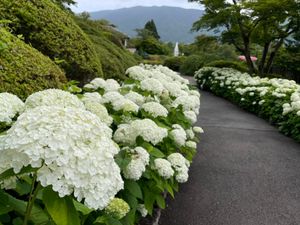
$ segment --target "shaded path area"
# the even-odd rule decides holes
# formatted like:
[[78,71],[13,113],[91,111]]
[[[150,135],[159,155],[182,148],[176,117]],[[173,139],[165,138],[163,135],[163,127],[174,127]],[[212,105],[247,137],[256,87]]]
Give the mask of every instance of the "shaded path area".
[[280,133],[265,121],[243,110],[223,99],[206,92],[202,92],[200,113],[198,125],[203,127],[206,133],[201,136],[201,142],[198,147],[198,151],[190,170],[190,178],[188,183],[181,185],[180,192],[176,194],[175,200],[170,200],[167,209],[162,211],[162,215],[159,224],[164,225],[300,225],[300,144]]

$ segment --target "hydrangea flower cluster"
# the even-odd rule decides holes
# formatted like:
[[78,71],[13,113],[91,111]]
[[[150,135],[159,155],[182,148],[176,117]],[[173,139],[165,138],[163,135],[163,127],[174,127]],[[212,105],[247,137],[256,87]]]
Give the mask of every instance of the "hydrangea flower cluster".
[[[123,172],[124,176],[126,179],[139,180],[146,169],[146,167],[149,163],[149,154],[144,148],[140,147],[136,147],[135,149],[129,149],[129,150],[131,154],[131,160]],[[125,151],[129,151],[125,148]]]
[[155,145],[161,142],[164,138],[168,136],[168,134],[167,129],[159,127],[155,122],[149,119],[145,119],[141,120],[135,120],[133,121],[129,124],[120,124],[114,135],[114,140],[119,143],[126,143],[130,145],[134,145],[138,136],[140,136],[146,141],[151,143]]
[[25,102],[25,106],[26,110],[41,106],[52,106],[71,107],[84,109],[85,108],[83,103],[81,102],[77,96],[72,94],[68,92],[57,89],[48,89],[46,90],[37,92],[31,95],[27,98]]
[[300,139],[300,133],[299,129],[291,128],[293,123],[296,127],[300,120],[300,86],[296,82],[292,80],[273,78],[271,79],[267,78],[253,77],[246,73],[242,73],[233,69],[225,68],[204,67],[195,73],[195,77],[199,83],[200,87],[209,89],[215,93],[222,96],[226,96],[246,109],[250,111],[258,114],[267,119],[273,123],[278,125],[285,134],[293,136],[296,140]]
[[2,172],[12,167],[16,173],[20,171],[22,167],[29,165],[35,168],[39,168],[37,171],[37,178],[44,187],[52,185],[54,191],[58,192],[60,197],[73,194],[80,202],[83,198],[85,203],[89,208],[100,209],[104,208],[123,186],[123,181],[120,174],[120,170],[114,160],[114,155],[119,152],[118,146],[111,140],[112,130],[99,120],[97,116],[83,109],[70,107],[52,106],[43,106],[28,110],[21,115],[6,135],[0,136],[0,171]]
[[183,146],[185,143],[187,139],[187,136],[185,131],[180,125],[176,124],[172,126],[173,129],[170,133],[170,134],[172,138],[178,146]]
[[112,79],[105,80],[101,78],[96,78],[89,83],[84,86],[84,88],[90,89],[93,90],[103,89],[106,92],[114,91],[118,91],[118,90],[120,87],[119,83],[116,80]]
[[168,115],[168,110],[163,106],[159,103],[155,102],[146,102],[148,103],[144,103],[141,107],[144,111],[148,113],[155,118],[160,116],[163,117],[167,117]]
[[82,99],[81,99],[86,109],[87,110],[93,113],[99,117],[101,121],[109,126],[112,124],[113,120],[113,118],[109,115],[107,110],[105,106],[101,104],[102,100],[102,98],[100,94],[96,92],[93,92],[91,93],[88,92],[84,94]]
[[157,170],[158,174],[162,177],[166,179],[167,179],[171,178],[174,174],[174,169],[173,171],[172,165],[168,160],[160,158],[158,158],[154,160],[154,169]]
[[183,183],[187,182],[188,178],[188,173],[190,164],[184,157],[184,156],[179,153],[173,153],[167,157],[168,161],[169,161],[176,172],[176,179],[179,183]]
[[16,96],[12,94],[8,93],[0,93],[0,123],[4,123],[8,125],[12,123],[13,118],[15,117],[24,110],[24,105],[23,101]]
[[137,208],[137,211],[139,211],[142,217],[146,217],[148,215],[148,211],[145,206],[144,204],[139,204]]
[[122,199],[118,198],[115,198],[111,200],[111,201],[105,209],[105,213],[117,219],[121,219],[126,216],[126,215],[130,210],[130,208],[128,204]]
[[[61,90],[51,89],[32,94],[23,104],[21,100],[13,99],[8,103],[1,103],[0,93],[0,118],[5,116],[10,123],[17,115],[17,120],[8,131],[0,135],[0,173],[12,168],[17,173],[24,167],[29,165],[36,169],[37,181],[44,187],[50,186],[61,197],[71,195],[91,209],[95,209],[105,220],[112,217],[117,220],[122,219],[130,210],[129,205],[123,200],[118,198],[128,191],[127,189],[118,194],[123,187],[123,180],[134,185],[139,185],[144,193],[143,185],[148,182],[158,182],[150,178],[153,173],[158,173],[157,179],[172,188],[175,182],[187,182],[189,163],[184,156],[191,161],[196,147],[196,134],[204,131],[200,128],[191,126],[196,122],[200,105],[199,92],[190,89],[188,81],[175,72],[163,66],[141,65],[129,68],[126,73],[129,77],[123,85],[112,79],[105,80],[101,78],[94,79],[82,89],[78,88],[77,96]],[[142,197],[138,197],[134,207],[144,216],[148,214]],[[15,188],[16,182],[16,177],[0,182],[1,188]],[[31,178],[31,174],[25,174],[26,178]]]
[[102,102],[103,104],[110,103],[115,111],[132,112],[137,113],[139,110],[139,106],[134,102],[129,99],[126,98],[118,92],[114,91],[110,92],[107,92],[107,93],[103,95]]

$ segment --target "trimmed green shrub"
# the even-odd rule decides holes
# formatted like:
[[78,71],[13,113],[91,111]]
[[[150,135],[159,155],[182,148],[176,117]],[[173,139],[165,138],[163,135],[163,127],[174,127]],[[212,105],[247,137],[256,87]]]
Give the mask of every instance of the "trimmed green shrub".
[[63,10],[50,0],[33,0],[29,1],[25,0],[0,0],[0,18],[10,20],[12,21],[11,26],[15,34],[23,34],[26,43],[30,43],[34,47],[52,59],[62,60],[61,65],[66,71],[68,78],[83,81],[89,80],[92,78],[103,75],[99,58],[98,58],[91,42],[89,39],[73,20],[73,16],[69,13]]
[[180,70],[180,68],[184,62],[186,58],[187,57],[181,56],[179,57],[171,57],[167,58],[164,62],[164,66],[166,66],[175,71],[179,72]]
[[184,75],[193,76],[195,72],[196,71],[203,67],[204,63],[204,58],[202,56],[198,55],[191,55],[186,58],[180,68],[180,72]]
[[165,55],[169,54],[169,52],[168,48],[153,37],[149,37],[141,41],[137,47],[139,51],[141,51],[145,52],[149,54],[160,55]]
[[9,92],[15,94],[24,99],[29,95],[34,92],[48,88],[60,88],[66,80],[65,74],[55,63],[35,49],[28,45],[18,38],[14,36],[3,28],[0,28],[0,52],[0,92]]
[[209,67],[226,68],[232,68],[242,72],[248,72],[248,69],[246,64],[241,62],[230,61],[222,60],[218,60],[211,62],[207,64],[204,65]]
[[[120,34],[114,31],[110,31],[106,28],[104,28],[101,21],[94,21],[77,17],[76,18],[76,22],[86,34],[88,34],[93,43],[95,47],[96,52],[102,63],[102,68],[105,78],[121,79],[125,78],[125,73],[126,69],[134,65],[138,64],[137,60],[136,60],[134,55],[119,45],[114,43],[120,43],[122,42]],[[113,38],[115,41],[111,42]]]

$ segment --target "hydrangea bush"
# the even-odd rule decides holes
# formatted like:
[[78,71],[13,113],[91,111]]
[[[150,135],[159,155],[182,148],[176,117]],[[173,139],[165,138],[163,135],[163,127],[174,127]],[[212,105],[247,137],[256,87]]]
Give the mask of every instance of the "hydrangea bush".
[[37,92],[28,97],[24,103],[16,96],[6,93],[0,94],[0,122],[5,123],[0,136],[0,223],[5,224],[48,224],[70,224],[74,225],[105,224],[133,225],[138,223],[140,218],[152,214],[155,208],[165,208],[165,197],[167,193],[173,197],[178,188],[178,184],[187,182],[189,168],[196,151],[199,133],[203,132],[202,128],[193,126],[199,113],[200,101],[200,94],[189,87],[189,82],[168,68],[161,66],[140,65],[129,68],[127,72],[128,79],[120,84],[116,80],[96,78],[82,88],[74,86],[65,88],[67,91],[53,89]]
[[200,87],[203,89],[209,90],[218,95],[226,98],[238,104],[243,108],[252,112],[269,121],[273,124],[279,127],[280,131],[289,136],[293,137],[295,140],[300,141],[300,85],[292,80],[273,78],[274,79],[265,78],[261,78],[257,76],[253,77],[246,73],[242,73],[233,69],[225,68],[204,67],[195,73],[195,77]]

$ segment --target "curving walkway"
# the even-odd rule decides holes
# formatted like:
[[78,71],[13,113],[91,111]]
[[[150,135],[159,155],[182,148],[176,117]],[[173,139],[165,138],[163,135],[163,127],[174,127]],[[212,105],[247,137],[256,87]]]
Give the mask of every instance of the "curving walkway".
[[190,172],[190,179],[188,183],[181,185],[180,192],[175,196],[175,200],[170,200],[167,209],[162,211],[162,215],[159,224],[164,225],[300,225],[300,144],[281,134],[273,127],[263,120],[243,110],[223,99],[206,92],[202,92],[199,125],[203,127],[206,133],[201,136],[201,142],[198,148],[198,153],[194,160]]

